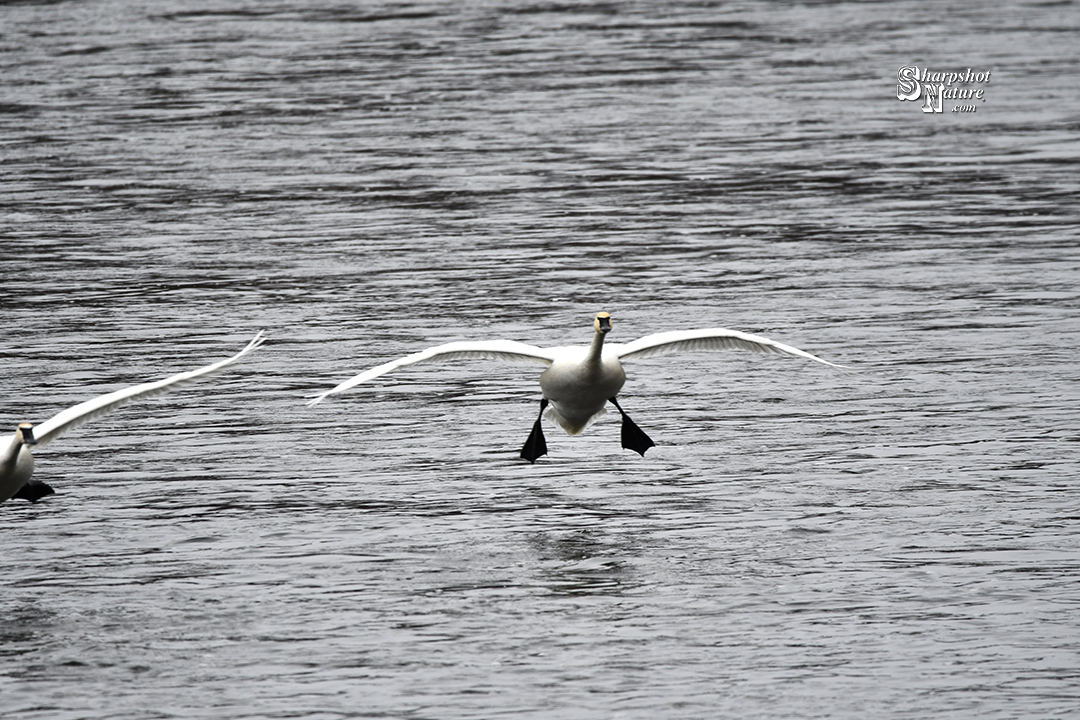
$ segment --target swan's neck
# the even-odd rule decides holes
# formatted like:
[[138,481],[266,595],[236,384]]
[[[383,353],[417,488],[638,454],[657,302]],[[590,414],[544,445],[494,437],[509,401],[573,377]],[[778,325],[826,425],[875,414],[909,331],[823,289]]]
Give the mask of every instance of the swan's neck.
[[16,431],[7,447],[0,453],[0,477],[6,477],[9,472],[13,472],[18,460],[19,455],[23,444],[19,431]]
[[603,345],[605,337],[605,333],[596,331],[585,359],[586,364],[594,365],[600,363],[603,349]]

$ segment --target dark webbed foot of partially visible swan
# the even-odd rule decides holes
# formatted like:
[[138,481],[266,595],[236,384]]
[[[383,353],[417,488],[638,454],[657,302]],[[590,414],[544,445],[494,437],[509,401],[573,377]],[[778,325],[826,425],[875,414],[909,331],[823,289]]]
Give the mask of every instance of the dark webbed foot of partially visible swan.
[[620,413],[622,417],[621,434],[622,447],[626,449],[630,449],[644,456],[646,451],[655,445],[655,444],[647,434],[637,426],[621,407],[614,396],[610,400]]
[[47,483],[35,480],[30,480],[19,489],[13,497],[27,500],[31,502],[35,502],[40,499],[56,493]]
[[528,460],[531,463],[535,463],[536,459],[543,455],[547,454],[547,450],[546,441],[542,431],[541,422],[545,410],[548,405],[548,400],[545,398],[540,401],[540,413],[525,444],[522,449],[520,454],[521,458]]

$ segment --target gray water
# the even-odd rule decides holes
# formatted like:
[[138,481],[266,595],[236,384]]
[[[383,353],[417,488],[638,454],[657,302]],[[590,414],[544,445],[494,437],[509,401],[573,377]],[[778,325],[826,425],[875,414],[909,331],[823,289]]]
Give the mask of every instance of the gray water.
[[[131,2],[7,2],[0,8],[1,425],[40,420],[89,397],[228,357],[262,327],[271,342],[224,376],[117,412],[37,451],[37,475],[59,493],[35,505],[17,499],[0,506],[0,714],[7,718],[1056,718],[1080,712],[1080,380],[1076,365],[1080,268],[1079,11],[1076,3],[746,2],[509,3]],[[479,362],[414,366],[308,409],[303,400],[368,367],[448,340],[506,338],[543,345],[585,343],[596,311],[614,314],[613,342],[676,328],[725,327],[763,334],[857,369],[851,374],[796,359],[731,352],[629,361],[622,404],[658,444],[643,458],[620,448],[616,413],[575,438],[547,426],[550,454],[531,466],[516,457],[538,409],[537,368]],[[896,98],[899,67],[992,72],[974,112],[928,113]]]

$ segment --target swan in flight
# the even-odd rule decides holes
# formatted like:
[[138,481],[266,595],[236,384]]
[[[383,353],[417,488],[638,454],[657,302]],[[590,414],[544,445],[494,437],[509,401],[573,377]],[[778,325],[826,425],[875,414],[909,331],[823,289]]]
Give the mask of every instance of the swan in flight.
[[311,399],[307,405],[315,405],[326,398],[405,366],[439,360],[482,359],[537,363],[548,367],[539,377],[542,394],[540,413],[520,454],[522,458],[532,462],[548,452],[540,421],[545,415],[571,435],[579,434],[606,412],[605,404],[610,401],[622,416],[621,437],[622,446],[643,455],[655,443],[631,419],[618,403],[617,395],[627,380],[620,361],[678,352],[738,349],[795,356],[812,360],[837,368],[847,369],[799,349],[759,336],[721,328],[673,331],[650,335],[626,344],[605,344],[605,337],[612,330],[611,315],[601,311],[594,318],[594,335],[590,345],[543,348],[508,340],[453,342],[431,348],[372,368]]
[[7,447],[0,450],[0,502],[15,497],[35,501],[54,492],[47,484],[30,480],[33,471],[34,459],[30,451],[31,446],[42,446],[91,420],[108,414],[120,407],[136,400],[150,397],[171,391],[226,368],[256,349],[266,340],[261,330],[242,351],[229,358],[195,370],[177,374],[159,381],[145,383],[110,393],[68,408],[40,424],[20,423]]

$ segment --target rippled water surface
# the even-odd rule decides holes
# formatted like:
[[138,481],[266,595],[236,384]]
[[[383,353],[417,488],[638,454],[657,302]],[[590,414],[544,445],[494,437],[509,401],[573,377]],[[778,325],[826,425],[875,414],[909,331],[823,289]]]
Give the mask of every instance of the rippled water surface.
[[[215,380],[123,409],[37,451],[37,475],[59,493],[34,505],[17,499],[0,505],[0,708],[10,718],[1051,718],[1080,712],[1080,379],[1075,358],[1080,320],[1080,114],[1076,3],[748,2],[511,3],[135,2],[5,2],[0,9],[0,266],[4,391],[0,423],[38,422],[88,397],[225,358],[263,327],[273,338],[260,352]],[[732,352],[630,361],[623,405],[658,443],[644,459],[620,448],[616,413],[575,438],[548,427],[549,455],[531,466],[517,458],[540,399],[535,367],[472,362],[411,367],[309,409],[303,400],[372,365],[446,341],[503,337],[543,345],[588,342],[593,313],[612,312],[617,342],[671,329],[719,326],[760,333],[858,369],[849,374],[799,360]],[[899,67],[991,72],[973,112],[926,113],[896,97]]]

